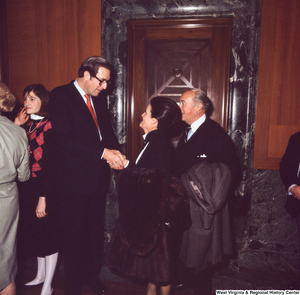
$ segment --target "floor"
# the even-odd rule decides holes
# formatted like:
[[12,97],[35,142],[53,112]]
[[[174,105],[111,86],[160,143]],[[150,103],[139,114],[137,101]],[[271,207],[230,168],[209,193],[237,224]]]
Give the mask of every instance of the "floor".
[[[238,270],[231,267],[223,267],[216,270],[213,279],[213,289],[216,290],[278,290],[295,289],[299,290],[299,287],[293,287],[292,284],[295,281],[296,277],[286,273],[275,273],[273,270],[265,271],[240,269]],[[107,295],[146,295],[146,286],[142,284],[134,283],[111,272],[108,268],[104,266],[100,275],[100,279],[104,282],[108,289]],[[63,295],[63,267],[60,266],[55,275],[53,282],[53,287],[55,291],[55,295]],[[26,266],[27,269],[23,277],[23,283],[26,283],[34,278],[36,271],[36,264],[35,260],[31,260]],[[16,295],[39,295],[42,287],[34,287],[28,290],[23,290]],[[177,289],[172,292],[172,295],[192,295],[193,293],[191,286],[181,289]],[[83,295],[91,295],[95,294],[87,287],[83,287]]]
[[[106,286],[108,290],[107,295],[146,295],[146,286],[141,284],[119,281],[121,280],[113,281],[101,280]],[[63,276],[59,274],[54,277],[52,288],[53,287],[55,291],[53,295],[64,295],[63,288]],[[37,286],[39,287],[34,287],[26,290],[18,291],[17,295],[39,295],[41,290],[41,286]],[[192,290],[186,289],[177,290],[172,293],[172,295],[191,295],[193,294]],[[93,291],[88,287],[83,287],[83,295],[94,295]],[[34,273],[27,272],[26,275],[27,281],[31,280],[34,276]]]

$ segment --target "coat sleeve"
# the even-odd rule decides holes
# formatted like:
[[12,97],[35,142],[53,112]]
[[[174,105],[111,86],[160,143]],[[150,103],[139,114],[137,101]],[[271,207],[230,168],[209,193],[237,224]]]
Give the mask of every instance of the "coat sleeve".
[[17,166],[18,180],[21,182],[23,182],[29,179],[30,177],[30,172],[31,174],[30,168],[28,152],[28,141],[27,136],[24,129],[23,132],[23,139],[22,137],[23,143],[23,148],[22,153],[20,156],[20,162],[18,168]]

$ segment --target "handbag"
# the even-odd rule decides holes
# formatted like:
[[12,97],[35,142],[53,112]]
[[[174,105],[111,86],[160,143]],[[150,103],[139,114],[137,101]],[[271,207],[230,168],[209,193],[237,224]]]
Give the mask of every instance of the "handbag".
[[186,196],[186,192],[184,188],[180,179],[176,176],[172,176],[170,186],[168,197],[168,208],[167,216],[165,220],[165,224],[169,231],[184,231],[190,228],[192,222],[190,212],[190,207]]
[[300,211],[300,200],[296,198],[292,195],[287,195],[286,203],[285,204],[285,208],[288,213],[293,217],[297,217],[299,215]]

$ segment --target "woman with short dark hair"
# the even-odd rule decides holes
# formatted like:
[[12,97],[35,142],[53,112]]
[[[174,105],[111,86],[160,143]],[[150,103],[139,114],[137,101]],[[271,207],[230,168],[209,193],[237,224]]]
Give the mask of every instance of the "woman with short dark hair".
[[[123,164],[126,168],[121,172],[117,181],[117,186],[119,202],[119,224],[112,240],[108,259],[111,266],[129,276],[148,281],[147,295],[155,295],[158,287],[161,295],[169,295],[171,290],[170,278],[169,255],[166,230],[164,223],[167,209],[167,193],[174,167],[174,158],[171,140],[180,134],[182,129],[181,110],[175,101],[166,97],[153,97],[142,116],[142,120],[139,125],[144,131],[144,146],[134,164],[124,158]],[[114,163],[110,163],[112,168]]]

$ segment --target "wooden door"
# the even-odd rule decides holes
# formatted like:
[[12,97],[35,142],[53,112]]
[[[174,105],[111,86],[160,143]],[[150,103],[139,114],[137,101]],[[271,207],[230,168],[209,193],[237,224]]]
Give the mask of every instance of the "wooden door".
[[231,24],[231,19],[227,18],[220,19],[188,19],[166,20],[139,20],[129,21],[128,30],[129,53],[128,60],[127,139],[127,157],[132,160],[136,158],[142,147],[142,137],[143,131],[139,126],[141,116],[152,97],[157,96],[168,96],[178,102],[182,93],[191,88],[199,88],[206,92],[213,102],[214,111],[211,117],[225,129],[227,128],[227,108],[228,94]]
[[299,13],[300,9],[300,0],[294,0],[287,1],[283,0],[264,0],[262,3],[262,15],[260,39],[259,64],[256,115],[253,168],[258,169],[278,169],[280,161],[285,152],[290,136],[300,130],[300,118],[299,114],[300,106],[300,77],[299,73],[300,63],[300,39],[299,37],[300,23]]

